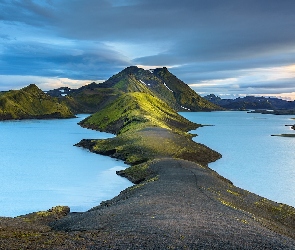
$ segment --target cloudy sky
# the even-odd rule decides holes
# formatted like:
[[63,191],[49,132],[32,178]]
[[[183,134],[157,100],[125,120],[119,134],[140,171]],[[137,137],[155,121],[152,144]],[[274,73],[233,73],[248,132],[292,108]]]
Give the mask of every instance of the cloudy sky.
[[141,0],[0,0],[0,90],[17,89],[33,83],[46,90],[62,86],[79,87],[92,81],[102,82],[131,64],[146,68],[167,67],[172,73],[192,87],[197,92],[203,95],[211,93],[221,95],[225,98],[241,95],[272,95],[295,99],[295,0]]

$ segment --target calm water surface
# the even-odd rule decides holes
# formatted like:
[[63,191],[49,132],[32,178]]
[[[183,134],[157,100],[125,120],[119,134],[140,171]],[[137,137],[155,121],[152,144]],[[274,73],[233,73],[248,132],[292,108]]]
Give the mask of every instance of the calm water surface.
[[0,145],[0,177],[1,181],[0,200],[0,216],[15,216],[35,211],[45,210],[57,205],[65,205],[70,206],[71,211],[85,211],[105,200],[112,198],[120,193],[120,191],[132,185],[127,179],[117,176],[115,172],[127,167],[123,162],[104,156],[92,153],[84,149],[72,146],[82,139],[103,138],[109,138],[114,136],[112,135],[82,128],[76,123],[86,117],[86,115],[78,115],[78,118],[61,120],[36,120],[10,121],[0,122],[0,132],[1,136]]
[[215,170],[223,176],[231,180],[235,185],[270,199],[275,201],[284,203],[295,207],[295,156],[294,152],[295,138],[273,137],[272,134],[295,133],[295,132],[285,125],[294,124],[295,120],[291,120],[292,116],[278,116],[272,115],[252,114],[244,112],[201,112],[199,113],[182,113],[180,114],[192,121],[203,124],[214,125],[200,128],[193,132],[199,135],[193,139],[206,145],[222,154],[222,159],[210,164],[209,167]]

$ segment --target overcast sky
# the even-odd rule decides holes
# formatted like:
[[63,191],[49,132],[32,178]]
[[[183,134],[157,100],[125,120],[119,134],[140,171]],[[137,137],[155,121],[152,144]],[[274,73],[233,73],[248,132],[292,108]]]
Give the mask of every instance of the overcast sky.
[[203,95],[211,93],[221,95],[225,98],[240,95],[271,95],[295,98],[295,0],[143,0],[0,0],[0,90],[18,89],[33,82],[44,90],[65,86],[76,88],[94,81],[98,82],[107,79],[131,64],[146,68],[167,67],[175,75]]

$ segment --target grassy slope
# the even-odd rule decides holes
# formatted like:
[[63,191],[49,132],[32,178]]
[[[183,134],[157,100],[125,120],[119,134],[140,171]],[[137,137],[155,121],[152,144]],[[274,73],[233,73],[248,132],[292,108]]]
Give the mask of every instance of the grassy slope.
[[[139,92],[133,92],[124,94],[112,103],[100,111],[83,120],[80,124],[84,127],[92,128],[97,130],[111,132],[118,135],[117,137],[105,140],[97,140],[91,149],[98,153],[110,155],[123,160],[130,164],[135,165],[159,157],[170,157],[186,159],[195,161],[205,165],[209,162],[214,161],[220,157],[220,154],[200,144],[195,143],[191,140],[192,136],[187,131],[194,129],[201,125],[193,123],[181,116],[158,98],[148,94]],[[81,146],[85,146],[82,142]]]
[[123,160],[132,165],[136,165],[160,157],[166,157],[179,158],[193,161],[205,165],[220,158],[220,154],[203,145],[196,143],[191,139],[192,135],[186,132],[201,126],[198,124],[192,123],[183,117],[158,98],[148,94],[139,92],[131,92],[123,95],[103,109],[87,118],[81,122],[81,126],[103,131],[111,132],[118,135],[117,137],[104,140],[83,140],[77,145],[89,148],[93,152],[112,156]]
[[200,126],[189,121],[178,114],[165,103],[159,99],[149,94],[138,92],[133,92],[124,94],[113,102],[103,109],[87,118],[80,124],[85,127],[90,127],[94,129],[111,132],[115,134],[121,134],[128,131],[138,130],[147,127],[160,127],[179,132],[184,130],[187,131]]
[[69,118],[74,116],[66,105],[60,104],[56,98],[53,98],[47,95],[35,85],[32,84],[20,90],[14,90],[4,93],[0,97],[0,120],[15,119],[21,119],[44,118]]

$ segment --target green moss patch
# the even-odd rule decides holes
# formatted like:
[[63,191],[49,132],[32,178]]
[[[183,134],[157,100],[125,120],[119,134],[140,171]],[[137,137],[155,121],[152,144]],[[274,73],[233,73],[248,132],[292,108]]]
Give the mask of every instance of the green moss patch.
[[114,138],[99,140],[84,140],[79,143],[78,146],[82,146],[88,148],[93,152],[109,156],[123,160],[130,165],[134,165],[158,158],[170,157],[175,158],[183,159],[199,163],[205,165],[220,158],[220,154],[201,144],[196,143],[190,139],[191,137],[172,132],[166,129],[151,127],[152,128],[147,128],[134,132],[121,134]]
[[165,103],[156,97],[149,94],[138,92],[133,92],[131,93],[124,94],[103,109],[87,118],[80,123],[82,126],[104,131],[120,134],[130,131],[138,130],[147,127],[160,127],[179,132],[187,131],[200,126],[187,120],[172,109]]

